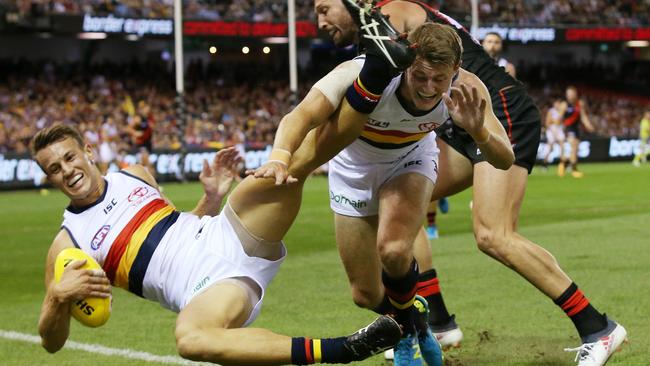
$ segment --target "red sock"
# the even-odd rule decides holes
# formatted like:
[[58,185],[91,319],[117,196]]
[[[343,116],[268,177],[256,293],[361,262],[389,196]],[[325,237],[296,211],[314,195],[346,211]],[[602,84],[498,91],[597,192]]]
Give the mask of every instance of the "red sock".
[[427,222],[428,226],[434,226],[436,223],[437,209],[436,211],[430,212],[427,213]]

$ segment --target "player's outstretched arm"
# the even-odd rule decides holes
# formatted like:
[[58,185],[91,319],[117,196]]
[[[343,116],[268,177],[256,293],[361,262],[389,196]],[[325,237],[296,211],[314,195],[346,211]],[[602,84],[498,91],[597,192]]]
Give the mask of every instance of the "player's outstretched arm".
[[211,163],[204,159],[202,172],[200,173],[199,178],[203,186],[204,192],[196,207],[190,212],[200,217],[205,215],[214,216],[219,213],[223,199],[231,189],[235,177],[238,173],[238,166],[241,162],[242,158],[234,147],[219,150]]
[[588,113],[586,102],[580,99],[579,103],[581,108],[580,118],[581,116],[581,122],[584,126],[589,133],[590,131],[590,133],[595,131],[595,129],[589,118]]
[[496,168],[506,170],[513,164],[515,157],[508,137],[503,127],[495,115],[493,111],[488,90],[477,76],[461,69],[459,78],[452,86],[451,95],[442,95],[455,123],[469,133],[475,141],[488,162]]
[[111,293],[110,282],[103,272],[80,269],[86,261],[74,261],[69,264],[64,271],[59,282],[54,281],[54,270],[56,257],[63,249],[74,247],[73,242],[65,230],[61,230],[54,240],[49,250],[46,262],[45,277],[46,294],[42,306],[39,321],[39,333],[41,337],[41,344],[48,352],[53,353],[61,349],[69,336],[70,316],[70,307],[72,302],[89,297],[110,297]]

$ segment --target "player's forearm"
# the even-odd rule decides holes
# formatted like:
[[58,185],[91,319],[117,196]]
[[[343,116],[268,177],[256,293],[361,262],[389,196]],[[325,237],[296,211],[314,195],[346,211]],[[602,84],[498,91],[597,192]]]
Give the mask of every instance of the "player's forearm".
[[41,337],[41,344],[49,353],[55,353],[63,347],[69,335],[70,317],[70,303],[57,298],[53,295],[52,291],[48,291],[42,306],[39,321],[39,333]]
[[273,146],[274,149],[281,149],[287,151],[292,154],[296,151],[310,130],[318,126],[320,122],[312,120],[296,110],[294,110],[283,118],[280,123],[277,130]]
[[507,137],[484,128],[482,131],[472,136],[477,144],[477,146],[480,150],[481,154],[485,157],[486,161],[496,168],[499,169],[505,170],[509,169],[514,162],[515,158],[511,145]]

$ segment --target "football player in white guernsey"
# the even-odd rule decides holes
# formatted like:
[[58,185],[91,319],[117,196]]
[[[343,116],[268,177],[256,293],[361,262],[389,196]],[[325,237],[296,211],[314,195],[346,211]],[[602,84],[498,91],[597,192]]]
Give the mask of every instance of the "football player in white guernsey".
[[550,157],[554,147],[557,144],[559,148],[559,155],[558,155],[560,162],[564,157],[564,151],[565,135],[563,125],[563,117],[565,112],[566,106],[560,99],[556,99],[553,103],[553,105],[547,112],[545,122],[547,145],[547,151],[545,155],[543,164],[546,168],[550,162]]
[[[437,151],[434,129],[451,119],[475,137],[491,164],[501,169],[507,169],[513,162],[514,156],[505,131],[492,112],[487,89],[476,76],[460,68],[462,48],[458,34],[449,26],[427,22],[409,35],[409,42],[418,44],[416,60],[404,73],[395,77],[384,91],[379,104],[361,129],[360,137],[340,152],[330,163],[330,204],[335,213],[336,237],[339,251],[351,285],[353,300],[357,305],[381,313],[394,312],[409,336],[403,339],[396,349],[396,364],[401,364],[400,357],[411,357],[418,339],[414,324],[413,305],[418,272],[413,253],[413,242],[421,227],[437,176]],[[347,86],[351,84],[359,71],[362,57],[342,64],[316,83],[305,99],[296,109],[304,113],[281,121],[273,149],[283,149],[290,155],[303,139],[305,132],[336,112]],[[287,172],[284,162],[270,161],[255,171],[256,177],[274,177],[278,183],[296,181]],[[420,346],[428,365],[439,365],[440,360],[426,350],[437,346],[427,326],[420,328]],[[326,136],[316,145],[328,143]]]
[[[273,279],[286,253],[282,240],[299,210],[302,184],[278,186],[269,181],[249,177],[235,188],[220,214],[222,200],[230,189],[239,159],[236,150],[230,148],[219,151],[211,164],[205,162],[200,178],[205,193],[192,212],[178,212],[159,192],[157,183],[144,167],[137,165],[103,176],[94,163],[92,151],[75,129],[64,125],[56,125],[38,132],[32,143],[32,154],[50,182],[71,200],[65,211],[63,225],[52,244],[47,255],[45,275],[46,292],[39,320],[39,331],[44,349],[52,353],[62,349],[69,335],[71,303],[89,297],[110,297],[111,285],[121,287],[142,297],[159,302],[164,307],[179,313],[175,330],[177,350],[181,356],[192,360],[214,362],[224,365],[266,365],[322,363],[347,363],[363,359],[392,346],[400,339],[401,331],[397,322],[388,316],[382,316],[367,327],[347,337],[316,339],[280,335],[264,329],[245,328],[258,314],[266,286]],[[59,282],[53,280],[55,258],[63,249],[77,246],[102,265],[102,270],[81,270],[84,261],[74,261],[67,266]],[[296,152],[296,162],[290,172],[303,181],[312,170],[323,162],[316,161],[311,165],[302,164],[311,153]]]

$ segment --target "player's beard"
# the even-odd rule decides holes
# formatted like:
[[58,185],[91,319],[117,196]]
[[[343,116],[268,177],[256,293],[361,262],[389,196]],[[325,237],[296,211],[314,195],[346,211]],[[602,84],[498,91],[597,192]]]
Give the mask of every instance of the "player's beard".
[[357,40],[356,33],[352,32],[346,32],[340,29],[337,29],[336,33],[333,37],[333,40],[336,47],[343,48],[355,44]]

